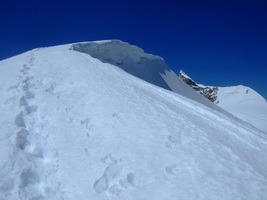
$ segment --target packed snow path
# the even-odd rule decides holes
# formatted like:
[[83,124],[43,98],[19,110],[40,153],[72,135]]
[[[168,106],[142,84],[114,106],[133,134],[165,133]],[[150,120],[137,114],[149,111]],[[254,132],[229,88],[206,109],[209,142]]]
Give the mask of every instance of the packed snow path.
[[218,199],[267,199],[267,159],[265,153],[267,149],[267,139],[265,134],[236,119],[179,95],[150,84],[132,76],[112,65],[106,64],[85,54],[69,50],[70,45],[34,50],[13,58],[0,62],[0,103],[2,114],[0,118],[0,200],[43,200],[56,199],[73,200],[77,199],[86,200],[90,199],[99,200],[137,200]]
[[47,152],[45,146],[47,141],[46,139],[49,135],[41,132],[39,128],[41,127],[39,116],[35,113],[38,111],[38,107],[34,103],[35,95],[34,91],[36,79],[31,74],[31,70],[34,66],[34,53],[29,53],[29,63],[23,64],[18,76],[19,81],[17,85],[10,88],[10,90],[17,90],[17,95],[19,108],[19,112],[16,116],[14,122],[16,133],[12,153],[9,158],[7,163],[2,168],[0,180],[2,181],[1,190],[1,198],[6,199],[17,199],[15,198],[24,199],[61,199],[59,191],[60,185],[56,180],[55,172],[57,171],[57,152]]

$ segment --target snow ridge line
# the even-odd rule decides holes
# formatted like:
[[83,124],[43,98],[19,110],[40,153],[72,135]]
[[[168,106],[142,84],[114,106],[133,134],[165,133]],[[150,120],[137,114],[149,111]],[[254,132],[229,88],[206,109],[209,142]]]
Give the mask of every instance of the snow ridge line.
[[[13,179],[16,179],[17,193],[17,198],[24,200],[35,200],[58,199],[63,199],[59,192],[60,188],[59,181],[55,180],[53,174],[57,171],[58,165],[57,159],[58,157],[57,152],[48,153],[44,147],[48,135],[42,135],[38,129],[38,119],[35,113],[37,112],[38,108],[36,105],[31,105],[35,97],[33,90],[34,86],[34,77],[30,75],[30,71],[34,64],[34,54],[31,52],[29,63],[25,64],[20,72],[21,88],[19,88],[19,95],[20,93],[19,104],[21,110],[17,115],[14,123],[18,130],[16,134],[13,157],[10,166],[13,166],[9,173],[12,173]],[[54,154],[52,157],[48,156],[50,154]]]

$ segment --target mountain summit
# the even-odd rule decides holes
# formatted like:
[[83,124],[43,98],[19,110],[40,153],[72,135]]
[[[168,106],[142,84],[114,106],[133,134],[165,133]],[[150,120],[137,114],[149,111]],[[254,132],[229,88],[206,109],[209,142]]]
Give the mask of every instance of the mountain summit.
[[[221,199],[225,200],[240,199],[267,199],[267,156],[267,135],[227,113],[220,112],[214,104],[214,109],[196,101],[179,94],[154,85],[132,75],[113,64],[106,63],[88,54],[73,50],[74,44],[36,49],[0,62],[0,106],[1,110],[0,123],[0,200],[7,200],[107,200],[148,200],[191,200]],[[185,93],[192,94],[197,92],[181,81]],[[164,81],[167,76],[162,74]],[[178,79],[177,75],[173,83]]]

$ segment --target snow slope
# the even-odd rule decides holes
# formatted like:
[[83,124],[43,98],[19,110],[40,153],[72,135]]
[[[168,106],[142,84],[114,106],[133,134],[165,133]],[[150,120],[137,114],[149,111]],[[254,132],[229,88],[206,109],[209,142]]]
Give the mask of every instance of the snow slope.
[[86,200],[90,199],[99,200],[152,200],[229,199],[267,199],[267,158],[265,154],[267,150],[267,136],[251,126],[218,111],[179,95],[148,83],[133,76],[113,65],[103,63],[87,54],[69,50],[70,45],[37,49],[0,62],[0,111],[0,200]]
[[224,87],[218,87],[218,99],[216,102],[216,104],[243,120],[266,132],[267,134],[267,103],[265,99],[255,91],[250,88],[245,86],[239,85],[240,86]]
[[199,84],[194,81],[186,74],[181,70],[179,73],[179,77],[183,79],[184,81],[198,92],[215,103],[222,108],[244,121],[249,123],[263,131],[267,133],[267,102],[262,96],[252,89],[248,87],[240,85],[236,86],[226,87],[222,87],[206,86]]
[[153,55],[145,53],[142,49],[134,45],[118,40],[105,40],[107,41],[86,42],[74,44],[72,45],[71,49],[84,53],[88,54],[95,58],[97,58],[103,62],[111,64],[116,66],[120,68],[134,76],[153,84],[166,89],[177,93],[196,101],[205,105],[209,107],[221,111],[221,112],[226,112],[197,93],[186,84],[169,68],[164,59],[158,56]]

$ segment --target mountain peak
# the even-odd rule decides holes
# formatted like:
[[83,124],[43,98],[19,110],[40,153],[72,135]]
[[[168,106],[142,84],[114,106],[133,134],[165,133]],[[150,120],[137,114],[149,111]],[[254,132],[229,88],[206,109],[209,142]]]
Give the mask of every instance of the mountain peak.
[[192,80],[185,72],[186,71],[180,70],[178,74],[180,76],[188,78]]

